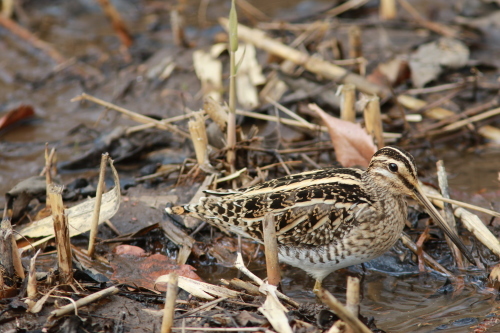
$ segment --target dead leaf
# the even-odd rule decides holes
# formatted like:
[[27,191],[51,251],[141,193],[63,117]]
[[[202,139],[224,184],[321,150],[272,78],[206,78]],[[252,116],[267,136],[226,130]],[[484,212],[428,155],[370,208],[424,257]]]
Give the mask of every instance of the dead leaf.
[[397,86],[410,78],[410,74],[409,65],[407,61],[403,59],[399,58],[394,58],[384,63],[380,63],[375,69],[367,78],[370,81],[379,85],[385,86],[389,85],[393,87]]
[[126,255],[137,257],[143,257],[147,255],[145,250],[137,246],[135,246],[123,244],[124,245],[120,245],[116,246],[113,250],[113,254],[114,253],[119,256]]
[[[194,272],[195,268],[189,265],[177,265],[175,260],[160,254],[155,254],[148,257],[138,257],[131,255],[118,255],[114,256],[110,263],[114,271],[111,279],[116,280],[120,283],[134,285],[151,290],[155,290],[155,280],[161,276],[174,272],[181,276],[196,280],[197,281],[202,281],[200,277]],[[160,289],[161,292],[167,289]]]
[[[89,230],[91,223],[96,199],[92,198],[70,208],[65,210],[70,226],[69,231],[71,237],[78,235]],[[120,185],[118,174],[113,165],[112,159],[110,165],[113,174],[114,182],[114,188],[102,195],[101,204],[101,208],[99,218],[99,223],[106,221],[115,215],[119,208],[120,204]],[[19,230],[16,234],[16,240],[25,237],[35,238],[46,237],[40,241],[46,241],[54,236],[54,231],[52,217],[51,215],[41,220],[36,221]],[[29,246],[36,246],[37,242]]]
[[320,116],[327,127],[336,153],[337,159],[344,167],[351,167],[356,166],[367,167],[373,155],[377,149],[373,142],[373,140],[360,125],[346,121],[341,120],[330,115],[325,112],[315,104],[309,104],[309,108]]
[[440,38],[439,40],[429,43],[421,45],[410,57],[410,62],[409,62],[413,84],[416,87],[422,87],[427,83],[436,79],[442,72],[444,68],[460,68],[466,65],[470,54],[469,50],[465,44],[457,39],[449,38]]
[[15,124],[16,122],[30,118],[34,116],[35,112],[32,106],[28,105],[21,105],[9,111],[5,115],[0,118],[0,130],[4,129],[11,125]]

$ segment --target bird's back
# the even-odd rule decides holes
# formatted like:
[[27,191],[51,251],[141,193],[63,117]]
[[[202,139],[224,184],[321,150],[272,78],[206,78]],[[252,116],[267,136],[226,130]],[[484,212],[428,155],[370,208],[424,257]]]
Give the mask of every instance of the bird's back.
[[262,242],[263,238],[262,229],[262,222],[266,213],[274,214],[278,241],[280,245],[307,247],[326,245],[337,242],[343,238],[361,219],[366,220],[368,215],[376,214],[375,202],[371,196],[366,192],[362,182],[363,170],[342,168],[338,169],[330,168],[297,174],[265,182],[255,186],[240,189],[236,192],[214,193],[221,196],[202,198],[198,204],[187,205],[173,208],[175,214],[188,214],[196,216],[218,227]]

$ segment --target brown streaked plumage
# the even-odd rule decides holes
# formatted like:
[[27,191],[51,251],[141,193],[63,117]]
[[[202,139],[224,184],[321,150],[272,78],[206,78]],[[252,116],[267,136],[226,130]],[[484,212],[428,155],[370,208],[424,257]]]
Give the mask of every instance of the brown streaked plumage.
[[425,206],[430,215],[461,250],[472,263],[473,258],[465,246],[424,195],[418,183],[416,165],[412,156],[401,148],[387,146],[377,151],[373,156],[369,166],[366,171],[350,168],[324,169],[301,173],[273,180],[254,186],[227,192],[206,192],[217,196],[201,198],[198,204],[191,204],[167,208],[167,212],[179,215],[192,215],[220,228],[263,243],[262,220],[268,212],[274,212],[279,250],[279,257],[281,261],[304,270],[316,279],[315,289],[319,288],[323,279],[330,273],[338,269],[368,261],[379,256],[391,248],[401,235],[407,216],[407,204],[404,196],[412,196]]

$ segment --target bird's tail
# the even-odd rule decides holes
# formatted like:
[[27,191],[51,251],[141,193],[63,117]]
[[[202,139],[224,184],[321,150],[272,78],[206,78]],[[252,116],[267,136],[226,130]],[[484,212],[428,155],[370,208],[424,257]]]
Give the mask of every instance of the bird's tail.
[[189,211],[185,208],[187,205],[185,206],[177,206],[169,207],[165,208],[165,210],[168,214],[181,215],[186,215],[190,213],[190,211]]

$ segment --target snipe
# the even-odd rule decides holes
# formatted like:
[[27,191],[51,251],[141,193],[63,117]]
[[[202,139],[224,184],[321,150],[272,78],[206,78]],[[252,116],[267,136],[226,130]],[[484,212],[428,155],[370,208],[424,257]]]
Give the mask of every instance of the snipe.
[[472,256],[456,234],[447,224],[422,192],[417,179],[417,169],[413,157],[401,148],[387,146],[379,150],[374,154],[366,171],[350,168],[330,168],[301,173],[273,180],[254,186],[227,192],[206,192],[217,197],[202,197],[198,204],[191,204],[167,208],[167,212],[179,215],[192,215],[220,228],[263,243],[262,221],[267,212],[273,212],[275,219],[280,261],[304,270],[316,279],[315,289],[319,288],[323,279],[330,273],[338,269],[368,261],[379,256],[391,248],[401,235],[407,216],[407,204],[404,196],[411,196],[423,204],[430,215],[466,256],[469,261],[473,262]]

